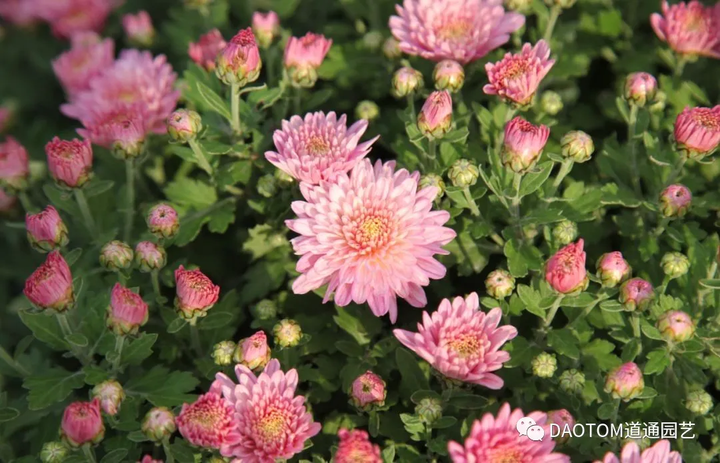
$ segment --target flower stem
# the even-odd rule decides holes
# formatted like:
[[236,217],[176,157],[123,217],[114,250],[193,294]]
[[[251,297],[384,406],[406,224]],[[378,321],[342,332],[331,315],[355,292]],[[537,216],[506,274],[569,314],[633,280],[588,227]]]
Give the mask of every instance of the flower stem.
[[553,6],[550,11],[547,25],[545,31],[543,35],[543,39],[547,42],[549,42],[551,38],[558,19],[561,13],[562,9],[560,6]]
[[72,330],[67,319],[66,315],[63,313],[58,313],[57,315],[57,319],[62,331],[64,336],[69,336],[72,334]]
[[687,160],[686,156],[682,156],[678,161],[673,169],[670,174],[666,182],[665,181],[666,185],[670,185],[677,179],[683,168]]
[[170,439],[166,438],[162,440],[163,449],[165,454],[166,460],[165,458],[166,463],[174,463],[174,456],[170,448],[169,440]]
[[116,356],[112,363],[112,372],[116,372],[118,370],[120,362],[123,346],[124,346],[125,336],[119,335],[116,336],[115,349]]
[[295,88],[295,92],[293,104],[293,112],[295,115],[299,115],[301,111],[302,89],[300,88]]
[[188,142],[194,154],[197,161],[198,165],[212,177],[213,175],[213,169],[206,158],[197,140],[196,139],[192,139]]
[[678,58],[676,66],[674,70],[674,77],[679,80],[681,77],[683,73],[685,67],[688,61],[686,57],[682,55]]
[[232,119],[231,124],[233,132],[239,135],[242,133],[242,130],[239,113],[240,93],[241,86],[237,84],[233,84],[231,87],[231,111]]
[[437,143],[435,139],[431,137],[428,141],[428,152],[430,159],[434,160],[436,159]]
[[159,270],[155,269],[151,271],[151,278],[153,290],[158,301],[161,297],[161,291],[159,281]]
[[565,296],[561,294],[557,296],[555,301],[551,307],[547,317],[544,321],[543,326],[543,330],[547,330],[550,326],[558,311],[561,303],[564,297]]
[[199,357],[202,357],[202,349],[198,329],[195,323],[191,323],[190,326],[191,341],[191,345],[193,349]]
[[640,319],[639,315],[637,311],[633,311],[631,315],[631,323],[634,337],[640,340],[641,335],[640,324]]
[[86,198],[82,189],[74,189],[74,195],[77,202],[87,228],[91,235],[96,236],[96,230],[95,223]]
[[4,347],[0,346],[0,358],[17,371],[22,376],[29,376],[31,373],[23,366],[14,359],[7,351]]
[[35,210],[26,192],[27,191],[19,191],[17,195],[23,208],[26,212],[31,212]]
[[126,243],[130,241],[131,237],[134,214],[135,191],[134,180],[135,175],[134,162],[134,158],[129,158],[125,160],[126,168],[126,205],[125,209],[124,240]]
[[86,461],[90,463],[96,463],[96,459],[92,447],[88,444],[82,446],[82,451],[86,458]]
[[633,188],[638,198],[642,198],[642,192],[640,182],[640,174],[638,166],[635,138],[635,134],[638,112],[638,106],[634,104],[631,104],[628,126],[628,142],[630,146],[631,162],[631,180]]
[[408,108],[410,108],[411,114],[411,122],[415,122],[417,115],[416,117],[414,98],[414,94],[410,93],[406,96],[407,100]]
[[512,200],[512,214],[514,219],[514,223],[518,237],[518,238],[522,239],[522,229],[520,223],[521,216],[520,209],[521,200],[520,193],[520,189],[522,178],[522,174],[515,172],[513,179],[513,188],[515,191],[515,196]]
[[561,164],[560,170],[557,176],[552,185],[552,189],[549,196],[553,196],[554,195],[564,179],[570,172],[574,165],[574,161],[571,159],[565,159]]
[[470,208],[472,215],[476,216],[480,216],[480,212],[475,201],[472,197],[470,193],[469,186],[465,186],[464,188],[463,186],[463,193],[466,200]]

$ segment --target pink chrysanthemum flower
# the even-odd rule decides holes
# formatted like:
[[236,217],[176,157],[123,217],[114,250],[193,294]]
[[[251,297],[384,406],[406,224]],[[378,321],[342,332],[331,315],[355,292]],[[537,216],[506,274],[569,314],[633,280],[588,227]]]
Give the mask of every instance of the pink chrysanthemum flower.
[[160,239],[172,238],[177,232],[179,228],[178,212],[170,205],[163,203],[159,203],[151,208],[148,213],[146,220],[149,230],[155,236]]
[[324,180],[332,180],[336,175],[348,172],[369,153],[372,145],[379,137],[360,143],[359,142],[368,125],[367,120],[360,120],[347,128],[345,114],[338,119],[335,113],[331,112],[326,115],[322,112],[307,113],[304,118],[295,115],[288,121],[282,121],[282,129],[274,131],[273,140],[277,151],[266,151],[265,156],[268,161],[284,172],[300,181],[317,184]]
[[106,20],[116,3],[112,0],[38,0],[40,15],[50,23],[53,34],[58,37],[65,38],[70,38],[76,33],[89,31],[100,32],[104,26]]
[[376,162],[375,167],[365,158],[348,174],[338,175],[334,183],[322,182],[317,187],[303,183],[299,186],[306,201],[295,201],[291,206],[299,218],[285,221],[289,228],[301,235],[292,241],[295,253],[301,256],[296,269],[303,274],[292,284],[295,294],[303,294],[326,285],[325,303],[335,292],[335,303],[343,307],[353,301],[359,304],[367,302],[376,316],[389,314],[393,324],[397,317],[397,297],[405,298],[413,307],[424,307],[427,302],[423,287],[429,284],[430,279],[442,279],[446,272],[445,267],[433,258],[433,254],[449,254],[442,247],[454,239],[456,231],[443,226],[450,218],[448,211],[432,211],[433,202],[438,188],[431,186],[418,190],[419,172],[411,174],[405,169],[395,171],[395,162]]
[[720,105],[711,108],[699,107],[691,108],[687,107],[677,116],[674,128],[674,136],[679,149],[687,156],[693,158],[701,158],[715,151],[720,144]]
[[71,40],[71,48],[57,57],[52,63],[53,71],[71,100],[80,92],[88,89],[92,80],[112,66],[114,59],[114,43],[112,39],[103,39],[97,34],[93,32],[85,32],[74,35]]
[[720,58],[720,5],[710,6],[705,6],[698,1],[694,0],[687,3],[683,2],[670,6],[667,1],[662,1],[662,14],[655,13],[651,15],[650,22],[657,36],[663,41],[667,42],[671,49],[681,54],[706,56]]
[[383,463],[379,446],[375,445],[370,442],[368,433],[362,430],[354,430],[340,429],[338,436],[340,440],[337,451],[334,456],[333,463]]
[[224,49],[227,44],[222,35],[218,29],[214,29],[199,37],[198,43],[189,43],[188,56],[198,65],[209,71],[215,70],[215,62],[220,51]]
[[59,251],[53,251],[48,254],[45,262],[32,273],[25,282],[24,293],[31,302],[42,309],[51,309],[61,312],[70,308],[74,302],[73,280],[69,266]]
[[202,317],[206,315],[208,310],[216,303],[219,297],[220,287],[216,285],[204,274],[198,269],[190,270],[186,270],[182,264],[174,272],[176,287],[176,297],[175,304],[180,315],[187,319],[193,320],[197,317]]
[[143,46],[150,46],[153,41],[155,33],[151,18],[148,12],[143,9],[135,14],[127,14],[122,17],[122,25],[125,32],[126,36],[130,42]]
[[257,11],[253,13],[252,20],[252,29],[261,47],[266,48],[270,45],[275,37],[279,35],[280,31],[280,22],[279,17],[276,12],[272,11],[265,13]]
[[148,306],[139,294],[123,286],[119,283],[116,283],[112,290],[110,304],[107,310],[107,327],[119,336],[123,336],[137,333],[140,327],[144,325],[148,319]]
[[9,23],[21,26],[29,26],[37,22],[39,18],[37,6],[35,0],[2,0],[0,3],[0,17]]
[[308,68],[317,69],[322,63],[332,44],[332,39],[327,39],[322,35],[308,32],[306,35],[300,38],[296,37],[290,37],[287,43],[284,53],[284,64],[286,68]]
[[629,442],[623,447],[619,459],[615,454],[608,452],[605,456],[602,461],[598,460],[594,463],[682,463],[682,458],[679,452],[671,450],[670,442],[664,439],[659,441],[652,446],[641,452],[637,443],[633,442]]
[[550,48],[544,40],[540,40],[534,47],[528,43],[523,46],[521,52],[517,54],[507,53],[502,60],[496,63],[486,63],[485,68],[488,75],[489,84],[484,86],[483,91],[487,94],[496,95],[522,106],[529,104],[534,96],[542,80],[554,65],[555,61],[550,59]]
[[35,214],[27,213],[25,219],[27,235],[30,242],[33,247],[43,252],[48,252],[60,247],[64,247],[68,242],[68,232],[67,228],[56,209],[50,205],[40,212]]
[[146,455],[144,456],[143,456],[142,460],[138,461],[137,463],[163,463],[163,460],[156,460],[150,455]]
[[15,138],[8,136],[4,142],[0,142],[0,185],[12,190],[16,189],[24,188],[29,172],[28,153],[22,144],[19,143]]
[[435,61],[450,59],[466,64],[480,58],[508,41],[511,34],[524,25],[525,17],[516,13],[506,13],[502,5],[502,0],[405,0],[402,7],[397,4],[396,9],[399,16],[392,16],[388,22],[393,35],[400,43],[400,49],[407,54],[416,55]]
[[557,251],[547,262],[545,266],[545,278],[549,285],[556,291],[563,294],[567,294],[582,291],[587,287],[589,278],[585,267],[586,261],[586,254],[584,251],[584,240],[580,239],[575,243],[571,243]]
[[223,373],[218,373],[210,391],[221,392],[226,401],[235,409],[235,423],[241,439],[238,444],[219,449],[222,455],[228,457],[236,457],[244,463],[266,463],[289,458],[303,450],[306,441],[319,433],[322,427],[320,423],[315,423],[304,405],[304,397],[295,395],[298,379],[297,371],[292,369],[285,373],[280,369],[280,362],[274,358],[257,377],[245,366],[237,365],[235,369],[239,384],[235,383]]
[[72,447],[78,447],[85,444],[95,444],[99,442],[103,439],[105,430],[101,414],[99,400],[96,398],[89,402],[77,401],[72,403],[65,408],[61,424],[61,433],[65,441]]
[[566,455],[554,452],[555,440],[547,438],[539,441],[530,440],[526,435],[520,435],[516,427],[518,421],[525,417],[532,418],[537,425],[544,428],[546,435],[550,434],[550,427],[546,424],[547,417],[545,413],[536,411],[526,415],[520,408],[511,411],[510,405],[506,403],[501,406],[496,418],[489,413],[485,414],[482,419],[474,422],[469,435],[463,444],[452,441],[447,445],[453,463],[510,462],[555,463],[570,463],[570,458]]
[[183,404],[182,409],[176,420],[177,427],[181,435],[194,446],[210,449],[217,449],[225,454],[234,446],[239,444],[241,439],[234,416],[234,408],[216,392],[211,392],[202,395],[192,404]]
[[62,140],[55,136],[51,141],[46,144],[45,148],[50,174],[57,183],[69,188],[78,188],[85,184],[90,178],[92,173],[93,152],[90,141],[86,139],[82,140],[75,139],[71,140]]
[[514,338],[517,334],[516,328],[509,325],[498,327],[502,314],[501,308],[494,308],[486,314],[479,309],[479,301],[477,293],[472,292],[466,299],[457,296],[451,303],[449,299],[445,299],[441,302],[438,310],[431,314],[423,312],[423,322],[418,324],[418,333],[398,329],[394,330],[395,337],[404,345],[419,355],[445,376],[452,379],[481,385],[493,389],[500,389],[503,385],[503,380],[492,372],[500,369],[510,358],[510,353],[500,350],[505,342]]

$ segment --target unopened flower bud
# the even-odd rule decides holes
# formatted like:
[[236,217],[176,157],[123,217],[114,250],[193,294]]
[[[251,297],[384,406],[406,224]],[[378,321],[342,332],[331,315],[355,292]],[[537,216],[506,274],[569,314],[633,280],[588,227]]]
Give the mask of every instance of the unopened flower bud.
[[400,50],[399,43],[394,37],[388,37],[383,44],[383,53],[387,59],[391,60],[399,58],[402,54],[402,51]]
[[152,24],[151,18],[147,12],[143,10],[138,12],[137,14],[127,14],[122,17],[122,25],[128,40],[132,45],[143,47],[148,47],[152,45],[155,34],[154,28]]
[[415,408],[415,412],[422,422],[430,425],[442,417],[443,406],[441,401],[435,398],[427,397],[420,400],[420,401]]
[[557,360],[555,355],[542,352],[532,360],[532,370],[534,375],[541,378],[549,378],[553,376],[557,368]]
[[463,66],[455,60],[444,60],[439,62],[438,62],[434,69],[433,76],[435,87],[438,90],[447,90],[452,93],[458,92],[462,87],[464,83],[465,77]]
[[263,299],[251,308],[251,312],[254,318],[261,320],[267,320],[275,318],[277,314],[277,306],[275,302],[271,300],[267,299]]
[[561,374],[559,379],[560,383],[560,387],[564,392],[574,394],[579,394],[583,391],[585,384],[585,375],[581,372],[575,369],[571,369],[565,371]]
[[50,174],[58,185],[65,188],[78,188],[82,186],[91,178],[92,172],[93,153],[90,141],[74,139],[69,141],[55,137],[45,146],[45,150]]
[[668,252],[661,258],[661,266],[665,275],[672,279],[681,277],[689,271],[690,263],[688,257],[678,252]]
[[451,97],[449,91],[435,91],[430,94],[423,106],[418,117],[418,127],[423,134],[430,139],[437,139],[441,138],[450,130],[452,123],[452,116],[453,110]]
[[299,324],[293,320],[287,319],[283,319],[276,324],[273,329],[274,340],[276,345],[282,348],[287,348],[297,346],[302,338],[302,330]]
[[310,88],[314,86],[318,77],[317,69],[320,67],[332,45],[332,40],[327,39],[322,35],[311,33],[307,33],[304,37],[300,38],[294,37],[290,37],[285,48],[284,59],[285,70],[292,86],[299,88]]
[[695,325],[691,317],[686,312],[680,311],[668,311],[661,315],[657,322],[657,328],[661,333],[664,338],[668,341],[678,343],[684,342],[692,338],[695,332]]
[[605,384],[605,392],[611,394],[613,398],[628,401],[640,395],[644,388],[644,381],[642,372],[638,366],[632,362],[628,362],[618,367],[608,374]]
[[479,171],[478,167],[467,159],[460,159],[455,161],[448,172],[448,176],[454,187],[467,187],[475,185],[479,176]]
[[11,193],[25,189],[30,172],[29,168],[28,153],[24,147],[12,137],[8,136],[5,142],[0,142],[0,187]]
[[633,104],[639,107],[644,107],[646,103],[651,102],[654,100],[657,90],[657,80],[651,75],[644,72],[638,72],[627,75],[624,88],[624,98],[631,104]]
[[437,187],[437,193],[435,199],[439,199],[443,197],[445,190],[445,184],[441,176],[436,174],[430,173],[421,177],[419,183],[419,188],[421,189],[429,187]]
[[383,406],[386,396],[386,383],[380,376],[369,370],[355,379],[352,384],[351,393],[351,399],[355,406],[363,410],[367,410],[376,406]]
[[371,31],[364,34],[362,39],[364,47],[370,50],[375,50],[379,49],[383,42],[383,34],[379,31]]
[[276,178],[271,174],[266,174],[258,179],[257,188],[258,193],[262,196],[268,198],[272,198],[277,192],[277,185]]
[[561,138],[562,156],[578,163],[582,163],[590,160],[595,149],[593,140],[588,134],[582,131],[570,131]]
[[618,251],[613,251],[615,252],[606,253],[601,256],[597,263],[597,275],[602,281],[603,287],[612,288],[623,282],[629,278],[632,272],[631,268],[627,261],[623,258],[622,253]]
[[47,206],[44,210],[36,214],[27,213],[25,221],[28,240],[33,248],[42,252],[48,252],[66,246],[68,242],[68,230],[56,209],[52,206]]
[[567,220],[563,220],[554,226],[552,230],[552,234],[553,238],[558,245],[564,246],[572,242],[577,238],[578,234],[578,229],[577,224],[571,221]]
[[276,37],[280,34],[280,21],[278,15],[273,10],[266,13],[258,12],[254,12],[252,18],[252,29],[259,45],[263,48],[268,48]]
[[99,443],[104,437],[105,429],[102,418],[100,408],[100,403],[98,399],[94,399],[90,402],[77,401],[72,403],[65,408],[61,424],[61,435],[65,443],[74,448],[87,444],[92,445]]
[[224,366],[232,364],[234,354],[237,347],[236,343],[230,340],[226,340],[215,344],[213,349],[212,356],[215,364],[220,366]]
[[143,420],[141,427],[142,432],[151,440],[157,443],[161,442],[175,432],[177,428],[175,422],[175,416],[167,407],[154,407],[146,415]]
[[570,8],[575,4],[577,0],[545,0],[545,3],[549,6],[557,6],[561,8],[566,9]]
[[169,134],[174,141],[185,143],[196,138],[197,134],[202,130],[202,118],[197,112],[185,109],[178,109],[169,116],[167,122],[167,129]]
[[99,260],[101,265],[105,268],[112,271],[117,271],[129,268],[133,261],[134,254],[132,248],[124,242],[115,240],[107,243],[101,249]]
[[165,249],[159,245],[149,241],[144,241],[137,244],[135,250],[135,260],[141,272],[146,273],[161,269],[165,266],[167,258]]
[[692,198],[692,194],[686,186],[679,184],[673,184],[664,189],[660,196],[660,207],[662,212],[665,217],[683,217],[691,206]]
[[137,333],[140,327],[144,325],[148,319],[148,305],[143,300],[140,295],[116,282],[112,290],[110,304],[108,307],[106,317],[106,326],[118,336],[133,335]]
[[686,408],[693,413],[700,416],[708,414],[713,409],[713,401],[712,396],[703,390],[696,390],[688,393],[685,402]]
[[205,317],[208,310],[212,308],[219,298],[220,287],[216,285],[204,274],[199,269],[187,270],[181,265],[174,273],[176,285],[176,293],[175,304],[176,310],[181,317],[187,320],[192,324],[196,323],[198,318]]
[[505,0],[504,4],[507,9],[513,11],[523,14],[528,13],[533,2],[533,0]]
[[101,408],[108,416],[116,416],[122,403],[125,398],[125,394],[121,384],[114,380],[107,380],[95,386],[92,391],[92,397],[99,399]]
[[146,221],[150,232],[158,238],[163,239],[168,239],[173,237],[176,235],[180,225],[177,211],[169,205],[164,203],[160,203],[151,208],[147,216]]
[[515,279],[508,271],[501,269],[496,269],[489,274],[485,281],[486,292],[492,297],[497,300],[500,300],[510,296],[515,288]]
[[263,369],[271,359],[271,350],[267,342],[267,337],[263,331],[259,331],[253,335],[238,342],[237,347],[234,353],[233,359],[236,363],[244,365],[252,370],[256,370]]
[[585,266],[586,260],[586,254],[584,250],[584,240],[580,239],[576,243],[572,243],[562,248],[553,255],[548,260],[545,266],[545,279],[552,288],[559,293],[566,294],[574,294],[585,290],[589,284],[589,280]]
[[559,435],[554,439],[559,446],[565,444],[570,438],[570,433],[564,433],[563,430],[568,429],[572,430],[575,424],[575,419],[568,410],[564,409],[554,410],[547,412],[547,419],[546,424],[549,425],[554,424],[558,426],[560,430]]
[[536,126],[518,116],[513,119],[505,125],[504,132],[504,141],[501,156],[503,164],[514,172],[519,173],[524,173],[536,164],[547,142],[550,132],[549,128],[544,125]]
[[650,102],[649,111],[653,113],[661,113],[665,110],[667,99],[667,94],[661,90],[657,90],[654,101]]
[[674,136],[677,147],[676,148],[685,158],[699,160],[713,153],[720,145],[720,105],[711,108],[701,107],[686,107],[677,117],[674,126]]
[[242,30],[231,39],[226,46],[217,56],[215,72],[218,78],[227,85],[237,85],[242,87],[258,79],[262,65],[258,48],[251,28],[247,28]]
[[145,146],[145,132],[141,122],[136,118],[127,118],[119,122],[113,124],[113,140],[110,147],[112,154],[117,158],[123,160],[133,159],[138,157],[142,153]]
[[355,112],[357,119],[363,119],[369,121],[374,120],[378,118],[380,114],[380,110],[378,106],[375,102],[367,100],[362,100],[356,107]]
[[623,304],[626,311],[633,311],[637,309],[641,311],[645,310],[654,298],[654,289],[650,283],[640,278],[633,278],[621,284],[619,296],[619,301]]
[[400,98],[416,93],[423,85],[423,78],[422,73],[410,67],[403,67],[396,71],[393,76],[392,83],[392,92],[395,97]]
[[542,95],[540,99],[540,104],[542,111],[549,115],[553,116],[559,113],[563,108],[563,102],[561,96],[557,92],[551,91],[545,91]]
[[65,460],[69,453],[69,449],[63,442],[57,441],[52,441],[44,444],[41,450],[40,456],[42,463],[61,463]]
[[25,283],[24,293],[30,302],[39,308],[53,310],[57,312],[63,312],[73,307],[75,300],[72,275],[69,266],[59,251],[52,251],[48,255],[44,263],[33,272],[27,279]]

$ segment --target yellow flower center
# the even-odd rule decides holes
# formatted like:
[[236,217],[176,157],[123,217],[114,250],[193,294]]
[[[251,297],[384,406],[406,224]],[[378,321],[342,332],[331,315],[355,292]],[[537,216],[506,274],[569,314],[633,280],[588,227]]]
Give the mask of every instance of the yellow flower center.
[[443,18],[442,22],[437,29],[437,34],[441,39],[448,40],[454,40],[465,37],[471,29],[471,24],[466,18]]
[[518,449],[504,449],[493,449],[488,452],[488,457],[487,463],[523,463],[523,452]]
[[465,358],[477,356],[483,350],[481,341],[474,333],[466,333],[461,335],[460,335],[449,341],[448,346],[463,359]]
[[268,441],[274,441],[280,438],[285,433],[286,427],[285,419],[282,413],[276,410],[274,410],[259,420],[257,427],[258,432],[263,440]]
[[313,155],[318,156],[323,156],[329,153],[329,145],[326,140],[322,137],[318,136],[313,136],[307,141],[306,148],[307,152]]

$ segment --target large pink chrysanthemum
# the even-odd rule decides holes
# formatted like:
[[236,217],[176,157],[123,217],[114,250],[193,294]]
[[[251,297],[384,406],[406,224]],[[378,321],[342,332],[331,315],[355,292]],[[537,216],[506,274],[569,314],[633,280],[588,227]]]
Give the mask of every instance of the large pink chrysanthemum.
[[74,35],[71,40],[71,49],[58,56],[52,63],[54,72],[70,99],[79,93],[88,89],[92,80],[112,66],[114,59],[114,43],[112,39],[103,39],[97,34],[93,32],[86,32]]
[[445,376],[449,378],[481,385],[493,389],[500,389],[503,385],[503,380],[492,372],[502,368],[502,364],[510,359],[510,354],[500,350],[505,342],[514,338],[517,334],[517,329],[509,325],[498,327],[503,311],[497,307],[486,314],[479,310],[479,299],[477,293],[473,292],[465,299],[457,297],[451,302],[447,298],[441,302],[438,310],[431,314],[423,312],[423,323],[419,323],[417,333],[399,329],[394,330],[395,337],[404,345],[414,351]]
[[602,461],[598,460],[594,463],[682,463],[682,458],[678,451],[671,451],[670,441],[666,440],[661,440],[641,453],[638,444],[634,442],[627,443],[621,450],[620,458],[610,452],[606,454]]
[[447,210],[431,211],[438,189],[431,186],[418,190],[419,172],[411,173],[404,169],[395,171],[395,162],[376,162],[375,167],[365,158],[349,174],[339,174],[334,183],[322,182],[317,187],[304,183],[299,186],[306,201],[295,201],[291,206],[299,218],[285,221],[289,228],[301,235],[292,241],[295,252],[301,256],[296,269],[303,274],[292,284],[295,294],[303,294],[328,284],[325,301],[335,292],[335,304],[344,306],[353,301],[359,304],[367,302],[375,316],[389,314],[393,324],[397,317],[397,297],[405,298],[414,307],[424,307],[427,302],[423,286],[429,285],[430,279],[443,279],[446,268],[434,258],[434,254],[449,254],[442,248],[456,236],[455,230],[442,226],[451,218]]
[[100,32],[104,26],[106,19],[116,5],[120,3],[113,0],[34,0],[41,17],[50,23],[53,34],[62,38],[70,38],[76,33],[89,31]]
[[671,49],[681,54],[706,56],[720,58],[720,3],[713,6],[705,6],[698,1],[694,0],[687,3],[683,2],[670,6],[667,1],[662,1],[662,14],[656,13],[651,15],[650,22],[657,36],[663,41],[667,42]]
[[400,43],[400,48],[403,52],[435,61],[446,59],[452,59],[465,64],[482,57],[494,49],[506,43],[509,39],[511,34],[524,25],[525,17],[516,13],[506,13],[502,5],[504,0],[404,0],[402,7],[397,4],[396,9],[399,16],[391,16],[389,23],[392,33]]
[[244,365],[236,365],[235,370],[239,384],[235,383],[223,373],[218,373],[210,391],[220,393],[235,410],[234,418],[240,438],[237,444],[225,446],[220,449],[222,455],[228,457],[237,457],[236,461],[247,463],[271,463],[281,459],[288,459],[302,450],[306,441],[321,431],[321,424],[313,422],[312,417],[304,405],[305,397],[295,395],[298,379],[297,371],[292,369],[286,373],[281,370],[279,360],[273,359],[268,364],[263,372],[257,377]]
[[29,26],[38,21],[39,17],[38,9],[36,4],[38,0],[2,0],[0,3],[0,17],[9,23],[18,25],[19,26]]
[[544,40],[540,40],[534,47],[528,43],[523,46],[521,52],[516,54],[508,53],[498,63],[488,63],[484,66],[488,75],[489,84],[483,87],[483,91],[487,94],[496,94],[503,98],[520,105],[525,105],[530,103],[538,88],[540,83],[554,65],[555,61],[550,59],[550,48]]
[[550,438],[546,438],[541,441],[532,441],[525,435],[521,436],[516,428],[517,421],[527,416],[532,419],[543,428],[549,437],[550,428],[547,424],[547,415],[543,412],[532,412],[526,416],[520,408],[511,411],[510,405],[506,403],[501,406],[496,418],[489,413],[484,415],[481,420],[476,420],[473,425],[470,434],[463,444],[451,441],[448,446],[451,459],[455,463],[509,462],[556,463],[570,463],[570,459],[567,455],[553,452],[555,441]]
[[217,393],[212,391],[201,396],[192,404],[183,404],[182,409],[176,420],[177,427],[181,435],[194,446],[228,452],[231,447],[240,443],[240,438],[234,418],[234,408]]
[[273,140],[277,151],[266,151],[265,156],[268,161],[289,175],[301,181],[316,184],[323,180],[332,180],[335,175],[348,172],[363,158],[369,153],[371,146],[379,136],[365,142],[357,144],[368,126],[366,119],[358,121],[348,128],[345,114],[338,119],[335,113],[331,112],[326,115],[322,112],[307,113],[304,118],[295,115],[288,121],[282,121],[282,129],[274,131]]

